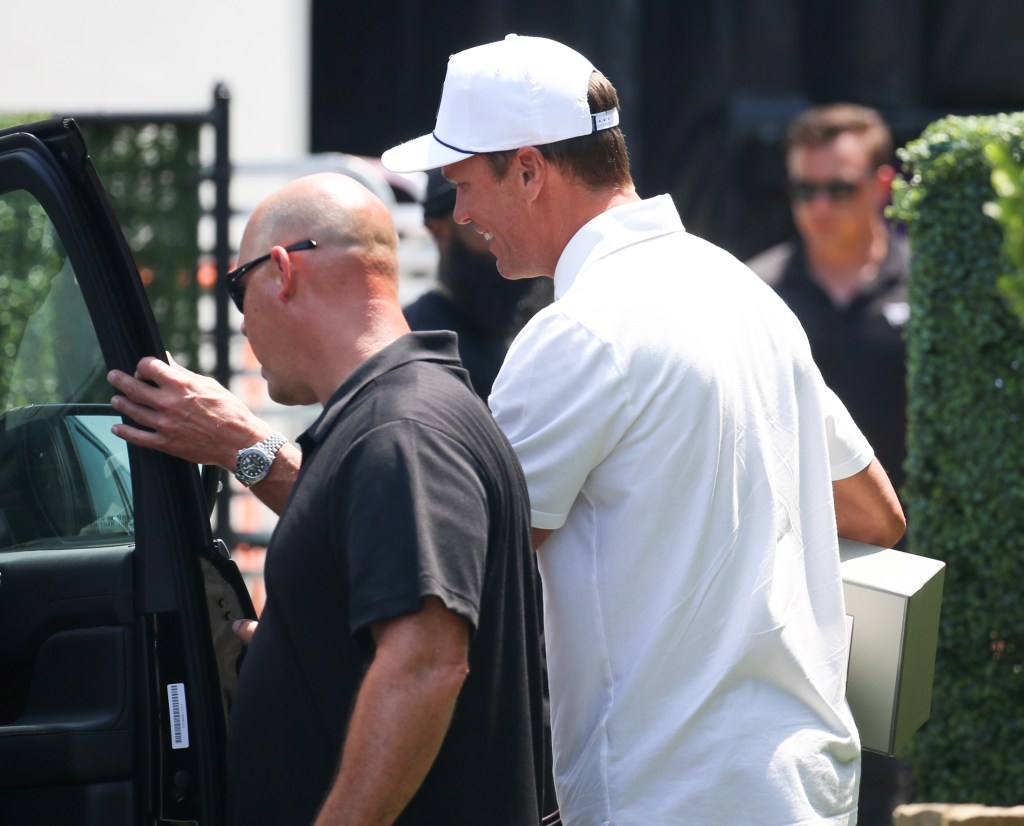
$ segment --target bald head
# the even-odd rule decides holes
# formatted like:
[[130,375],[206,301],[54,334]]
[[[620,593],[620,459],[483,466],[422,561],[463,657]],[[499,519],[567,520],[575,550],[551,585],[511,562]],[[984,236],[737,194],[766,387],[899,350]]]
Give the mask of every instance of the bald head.
[[[269,253],[267,263],[246,273],[243,330],[261,364],[272,399],[287,404],[324,403],[354,367],[409,331],[398,300],[398,238],[386,206],[362,184],[342,174],[326,173],[299,178],[274,192],[257,206],[247,224],[240,249],[243,258],[252,259]],[[316,241],[316,248],[285,249],[306,239]]]
[[335,173],[321,173],[300,178],[280,188],[261,202],[251,216],[242,241],[255,249],[268,249],[275,245],[285,245],[308,238],[315,240],[321,247],[341,249],[359,258],[364,265],[396,282],[398,277],[397,234],[386,206],[364,186],[350,177]]

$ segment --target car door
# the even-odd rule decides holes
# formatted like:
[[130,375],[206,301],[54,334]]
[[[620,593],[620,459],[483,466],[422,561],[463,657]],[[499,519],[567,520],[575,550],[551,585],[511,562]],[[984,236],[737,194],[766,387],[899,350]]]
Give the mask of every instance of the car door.
[[141,356],[165,353],[137,271],[74,120],[59,119],[0,131],[0,823],[90,826],[184,822],[213,825],[223,822],[225,725],[243,649],[229,628],[233,619],[254,614],[243,580],[223,547],[211,535],[207,496],[197,467],[156,452],[129,446],[109,432],[116,418],[105,376],[112,367],[131,372]]

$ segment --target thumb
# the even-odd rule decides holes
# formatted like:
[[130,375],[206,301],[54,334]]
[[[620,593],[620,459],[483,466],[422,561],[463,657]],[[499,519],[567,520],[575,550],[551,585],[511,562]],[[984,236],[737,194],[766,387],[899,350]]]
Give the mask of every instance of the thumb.
[[249,619],[239,619],[232,622],[232,631],[246,644],[250,643],[255,632],[258,626],[258,621]]

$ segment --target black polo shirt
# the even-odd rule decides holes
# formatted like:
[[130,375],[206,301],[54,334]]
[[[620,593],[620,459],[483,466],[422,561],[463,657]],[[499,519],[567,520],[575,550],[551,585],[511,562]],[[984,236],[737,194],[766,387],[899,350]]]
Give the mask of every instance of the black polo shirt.
[[373,656],[370,623],[418,611],[423,597],[433,594],[472,624],[469,670],[441,751],[423,784],[398,822],[412,824],[519,824],[538,822],[543,771],[541,656],[538,583],[530,546],[528,495],[520,467],[483,401],[475,395],[458,360],[453,333],[405,335],[361,365],[340,387],[316,422],[298,439],[304,453],[300,474],[268,548],[265,569],[267,600],[243,667],[230,719],[228,745],[230,821],[235,824],[310,824],[336,775],[348,718],[362,678]]
[[909,271],[909,248],[904,238],[890,232],[888,253],[876,278],[868,284],[846,306],[837,306],[809,276],[803,244],[799,239],[774,247],[750,260],[747,264],[783,298],[802,324],[808,336],[812,353],[827,385],[838,395],[872,446],[898,491],[905,480],[906,382],[904,326],[908,319],[907,282]]
[[490,394],[493,383],[500,369],[513,335],[503,331],[493,332],[483,328],[481,324],[468,319],[451,300],[438,290],[430,290],[402,310],[411,328],[418,331],[448,330],[456,333],[459,356],[470,377],[473,386],[478,395],[485,400]]

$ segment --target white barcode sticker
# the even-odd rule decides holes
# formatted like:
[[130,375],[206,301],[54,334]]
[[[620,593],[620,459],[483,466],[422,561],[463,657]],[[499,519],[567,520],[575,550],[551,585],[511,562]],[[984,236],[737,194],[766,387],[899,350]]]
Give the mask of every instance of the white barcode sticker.
[[188,716],[185,695],[185,687],[183,683],[167,684],[171,743],[173,749],[189,748]]

